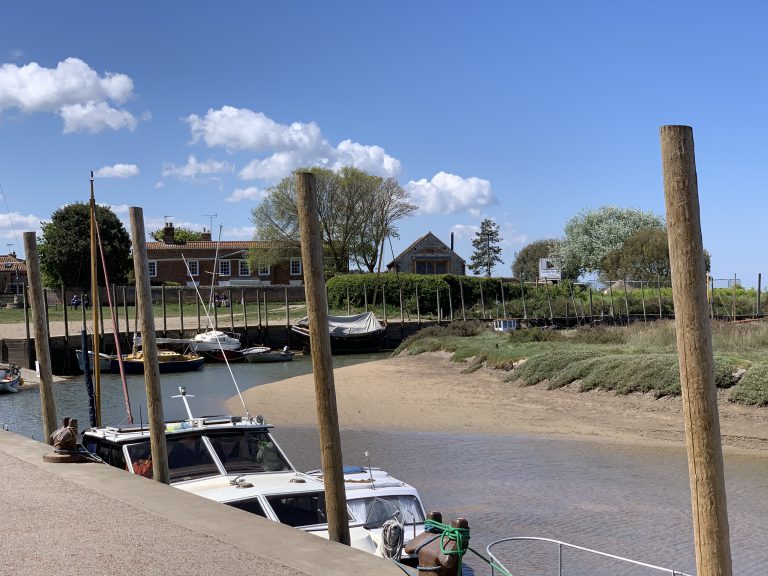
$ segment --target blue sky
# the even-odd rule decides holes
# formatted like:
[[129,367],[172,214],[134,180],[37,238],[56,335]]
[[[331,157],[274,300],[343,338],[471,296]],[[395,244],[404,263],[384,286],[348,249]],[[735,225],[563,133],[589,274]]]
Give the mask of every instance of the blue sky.
[[90,169],[96,171],[96,201],[111,205],[127,223],[127,206],[142,206],[148,231],[161,227],[165,219],[195,229],[223,226],[223,240],[252,238],[251,212],[266,188],[297,166],[322,162],[331,167],[351,164],[375,174],[396,177],[420,208],[417,215],[400,223],[401,239],[393,242],[395,254],[429,230],[448,243],[453,231],[456,251],[469,261],[472,237],[485,217],[499,223],[504,252],[497,274],[508,274],[516,251],[535,239],[561,236],[566,221],[581,210],[610,204],[664,214],[659,126],[682,123],[694,127],[704,242],[711,254],[714,277],[756,284],[758,272],[768,272],[762,241],[766,209],[767,55],[766,10],[761,3],[667,2],[346,2],[28,2],[3,4],[0,46],[0,253],[20,249],[21,231],[36,230],[60,205],[88,199]]

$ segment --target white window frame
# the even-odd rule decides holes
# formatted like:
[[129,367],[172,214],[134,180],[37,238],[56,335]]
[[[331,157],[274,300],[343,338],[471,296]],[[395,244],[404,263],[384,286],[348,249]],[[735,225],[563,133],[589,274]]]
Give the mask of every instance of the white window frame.
[[199,260],[190,260],[188,261],[189,271],[190,275],[194,277],[195,276],[199,276],[200,265],[199,264]]
[[259,264],[258,271],[258,275],[261,276],[269,276],[270,274],[270,266],[268,265],[263,265]]
[[157,277],[157,261],[155,260],[148,260],[148,269],[149,277]]
[[[218,275],[221,277],[227,277],[231,276],[231,260],[220,260],[218,268]],[[226,272],[224,271],[226,268]]]
[[[302,263],[301,258],[297,257],[292,257],[290,260],[290,265],[289,270],[291,276],[297,276],[302,275]],[[297,263],[298,267],[298,271],[294,271],[294,267]]]
[[237,262],[239,262],[239,276],[244,277],[251,276],[251,271],[249,261],[242,259]]

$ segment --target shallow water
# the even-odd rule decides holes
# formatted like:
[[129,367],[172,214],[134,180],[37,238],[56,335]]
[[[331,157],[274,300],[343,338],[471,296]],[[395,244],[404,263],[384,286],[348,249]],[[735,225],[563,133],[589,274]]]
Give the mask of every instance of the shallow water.
[[[393,431],[342,430],[344,461],[349,464],[366,464],[364,452],[369,451],[372,463],[417,486],[428,509],[440,509],[447,521],[459,516],[468,518],[472,533],[471,546],[484,554],[486,545],[495,539],[518,535],[549,537],[688,572],[695,573],[690,499],[685,448],[638,447],[629,445],[510,436],[399,432],[393,417]],[[768,562],[765,529],[768,524],[768,459],[753,456],[725,455],[726,479],[734,575],[764,576]],[[169,399],[184,384],[195,397],[191,402],[196,414],[222,413],[221,401],[235,394],[226,367],[207,365],[200,373],[162,376],[164,407],[167,418],[184,417],[181,401]],[[32,390],[17,394],[0,396],[0,420],[14,431],[41,439],[39,395]],[[281,427],[274,434],[299,470],[320,467],[318,434],[315,429]],[[242,389],[311,371],[310,359],[298,357],[294,362],[264,365],[232,365],[238,382]],[[503,555],[517,576],[555,574],[556,556],[552,550],[545,554],[540,544],[504,548]],[[58,413],[80,418],[82,429],[88,419],[84,386],[74,383],[54,387]],[[104,422],[119,423],[124,417],[119,378],[108,374],[103,380]],[[581,569],[580,574],[660,574],[656,572],[623,570],[614,564],[586,567],[582,555],[566,552],[563,558],[565,569]],[[144,401],[143,378],[131,377],[129,383],[135,419],[139,419],[139,405]],[[370,357],[335,357],[336,366],[366,360]],[[467,563],[479,574],[485,574],[481,561],[469,558]],[[515,560],[522,551],[527,561]],[[249,407],[254,415],[259,407]]]

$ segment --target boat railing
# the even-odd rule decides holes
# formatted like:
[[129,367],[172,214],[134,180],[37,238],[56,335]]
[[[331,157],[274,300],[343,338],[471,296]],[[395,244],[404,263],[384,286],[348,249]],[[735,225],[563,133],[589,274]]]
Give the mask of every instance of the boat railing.
[[[515,574],[504,565],[494,553],[494,549],[505,543],[533,542],[546,544],[550,544],[554,549],[551,554],[556,556],[556,565],[553,561],[549,573],[537,572],[543,576],[550,573],[556,576],[563,576],[563,557],[566,550],[578,551],[587,554],[590,558],[610,565],[608,574],[616,574],[617,563],[624,565],[630,570],[645,569],[649,573],[664,573],[670,576],[692,576],[684,572],[651,564],[565,542],[547,538],[519,536],[497,540],[489,544],[486,549],[489,557],[492,561],[491,566],[491,574]],[[594,574],[599,573],[591,569],[589,573]],[[640,574],[636,570],[630,574]],[[542,553],[541,558],[547,557]]]

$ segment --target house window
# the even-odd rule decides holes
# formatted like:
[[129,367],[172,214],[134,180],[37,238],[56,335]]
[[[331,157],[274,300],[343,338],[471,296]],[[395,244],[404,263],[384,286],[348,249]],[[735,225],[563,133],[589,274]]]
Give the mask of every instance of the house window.
[[231,264],[229,260],[223,260],[219,262],[219,276],[231,276]]
[[197,260],[192,260],[188,261],[189,272],[191,276],[198,276],[199,274],[199,261]]
[[446,274],[448,269],[448,262],[444,261],[424,260],[415,260],[415,273],[425,275],[438,274]]
[[250,276],[251,272],[249,264],[247,260],[239,260],[239,276]]
[[290,275],[301,275],[302,271],[301,258],[291,258],[290,263]]
[[258,270],[258,274],[261,276],[269,276],[270,274],[270,266],[268,265],[264,265],[260,264]]
[[157,275],[157,262],[153,260],[149,260],[148,265],[149,277],[156,277]]

